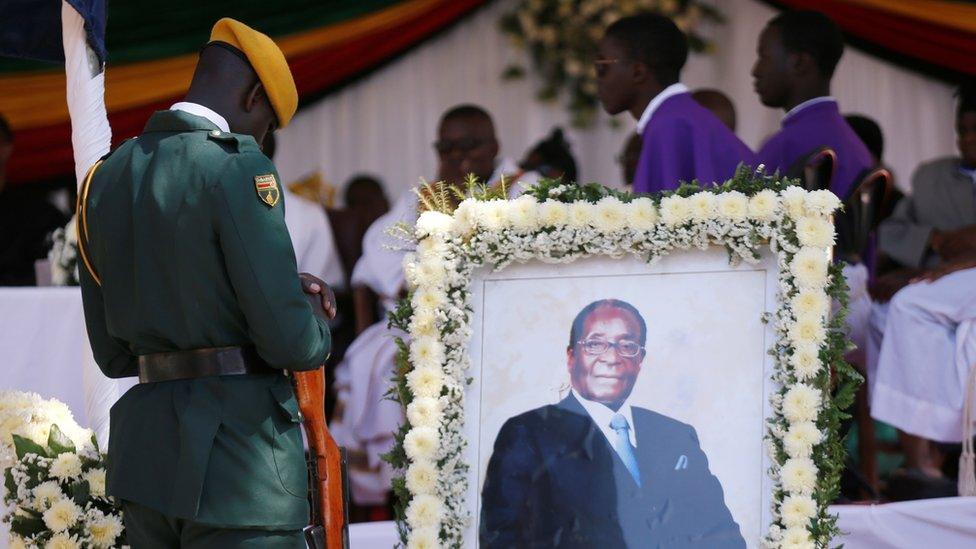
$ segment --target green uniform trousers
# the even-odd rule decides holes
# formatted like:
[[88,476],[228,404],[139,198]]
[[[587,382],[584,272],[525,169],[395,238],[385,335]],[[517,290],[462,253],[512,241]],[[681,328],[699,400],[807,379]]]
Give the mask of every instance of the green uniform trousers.
[[229,528],[224,528],[171,517],[144,506],[128,501],[123,501],[123,519],[126,530],[127,543],[134,549],[169,549],[173,548],[192,549],[228,548],[255,549],[306,549],[306,544],[303,534],[300,530],[272,530]]

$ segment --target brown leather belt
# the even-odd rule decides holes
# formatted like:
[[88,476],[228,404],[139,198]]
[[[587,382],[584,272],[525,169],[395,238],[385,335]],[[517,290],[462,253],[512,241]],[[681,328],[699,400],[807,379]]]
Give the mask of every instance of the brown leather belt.
[[213,376],[256,374],[282,374],[282,370],[273,368],[262,359],[253,347],[222,347],[160,353],[138,356],[139,383],[150,383]]

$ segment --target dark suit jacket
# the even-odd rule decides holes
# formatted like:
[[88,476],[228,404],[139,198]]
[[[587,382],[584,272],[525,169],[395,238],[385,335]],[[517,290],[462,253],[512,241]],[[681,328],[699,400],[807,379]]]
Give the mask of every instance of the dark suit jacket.
[[637,456],[642,486],[637,485],[612,447],[580,403],[571,395],[558,404],[538,408],[507,420],[496,439],[483,488],[479,533],[481,548],[544,547],[650,548],[655,547],[745,548],[739,529],[725,505],[721,486],[710,471],[693,427],[654,412],[636,407],[632,409],[638,445]]

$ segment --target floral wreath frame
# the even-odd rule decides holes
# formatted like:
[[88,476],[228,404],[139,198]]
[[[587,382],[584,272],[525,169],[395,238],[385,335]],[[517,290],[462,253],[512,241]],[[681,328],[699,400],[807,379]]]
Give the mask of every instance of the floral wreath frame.
[[765,440],[771,460],[772,523],[762,542],[768,547],[826,547],[839,529],[827,508],[837,494],[845,454],[839,432],[861,378],[843,358],[851,346],[843,327],[847,308],[847,289],[840,265],[830,262],[835,236],[831,217],[841,203],[830,191],[806,191],[789,180],[742,168],[726,184],[704,188],[694,184],[683,185],[676,191],[638,196],[595,185],[575,186],[545,179],[514,201],[468,197],[452,213],[424,211],[411,231],[418,247],[403,262],[410,293],[390,316],[391,325],[409,333],[409,339],[397,338],[398,354],[392,397],[405,407],[407,420],[396,434],[395,447],[385,458],[403,474],[392,482],[401,543],[409,548],[460,547],[472,518],[467,500],[469,464],[464,461],[465,390],[469,382],[471,326],[470,283],[474,270],[487,265],[497,271],[512,263],[533,260],[563,263],[598,254],[618,258],[631,254],[651,263],[675,250],[725,245],[731,263],[759,261],[761,247],[768,246],[776,255],[780,274],[776,312],[766,314],[762,321],[774,324],[775,342],[768,351],[774,361],[773,390]]

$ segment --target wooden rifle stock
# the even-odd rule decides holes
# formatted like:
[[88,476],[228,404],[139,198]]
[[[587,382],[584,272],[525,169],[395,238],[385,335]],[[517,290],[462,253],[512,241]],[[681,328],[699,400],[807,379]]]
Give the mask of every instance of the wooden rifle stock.
[[347,484],[345,480],[344,454],[328,431],[325,413],[325,383],[324,366],[315,370],[291,372],[296,395],[308,441],[310,457],[310,491],[312,495],[312,509],[311,526],[305,530],[309,547],[316,549],[348,549]]

